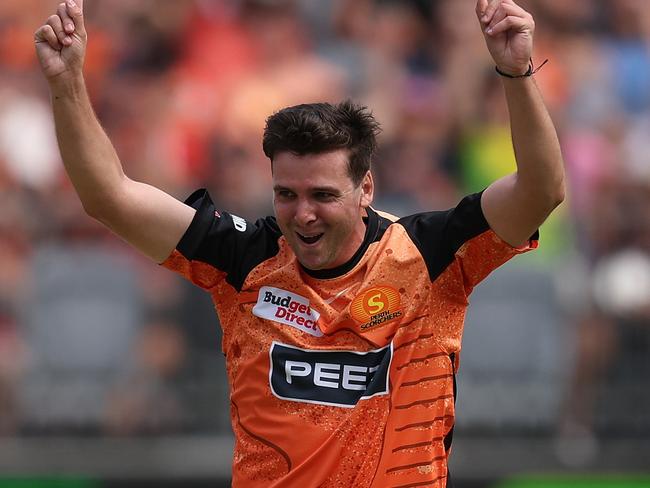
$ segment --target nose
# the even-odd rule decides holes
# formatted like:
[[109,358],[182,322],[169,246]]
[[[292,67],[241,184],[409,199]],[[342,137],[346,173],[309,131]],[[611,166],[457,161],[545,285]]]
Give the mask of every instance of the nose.
[[302,198],[298,200],[296,204],[295,215],[295,219],[296,223],[300,226],[305,226],[316,221],[316,211],[315,207],[312,202],[307,199]]

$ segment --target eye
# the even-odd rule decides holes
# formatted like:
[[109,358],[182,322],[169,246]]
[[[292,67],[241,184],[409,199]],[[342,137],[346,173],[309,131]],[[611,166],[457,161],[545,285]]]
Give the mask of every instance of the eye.
[[325,202],[334,200],[336,197],[336,195],[330,192],[320,191],[314,193],[314,198],[319,201],[323,201]]
[[296,194],[289,190],[285,190],[283,189],[281,190],[277,190],[275,193],[277,199],[284,200],[290,200],[294,198]]

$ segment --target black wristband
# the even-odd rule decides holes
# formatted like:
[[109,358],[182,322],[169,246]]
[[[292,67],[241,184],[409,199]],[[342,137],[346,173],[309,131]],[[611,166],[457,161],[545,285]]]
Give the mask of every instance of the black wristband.
[[512,79],[516,79],[529,77],[536,73],[536,72],[548,62],[548,58],[543,62],[536,68],[534,68],[533,62],[531,57],[527,71],[525,73],[518,75],[512,75],[504,72],[499,69],[498,66],[495,66],[495,71],[501,76]]
[[520,75],[512,75],[504,72],[499,69],[498,66],[495,66],[495,71],[501,76],[508,78],[514,79],[528,77],[532,76],[533,72],[533,69],[532,64],[529,64],[528,70],[524,73]]

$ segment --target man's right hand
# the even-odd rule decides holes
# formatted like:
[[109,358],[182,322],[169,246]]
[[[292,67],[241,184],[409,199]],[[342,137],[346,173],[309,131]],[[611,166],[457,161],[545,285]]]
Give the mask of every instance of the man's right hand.
[[87,37],[83,16],[83,0],[65,0],[65,3],[60,3],[55,14],[49,17],[46,22],[35,32],[34,39],[37,54],[43,73],[50,82],[68,77],[72,78],[81,75],[86,47]]
[[125,175],[117,153],[93,112],[82,75],[82,71],[87,39],[82,10],[82,0],[65,0],[37,31],[34,36],[37,54],[42,69],[49,82],[57,137],[62,158],[67,172],[88,215],[103,223],[118,235],[155,261],[161,263],[171,254],[192,221],[195,210],[155,187],[132,180]]

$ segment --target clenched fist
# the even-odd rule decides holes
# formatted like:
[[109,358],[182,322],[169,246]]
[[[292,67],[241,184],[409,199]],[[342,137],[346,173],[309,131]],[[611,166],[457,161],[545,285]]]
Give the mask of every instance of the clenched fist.
[[34,38],[37,55],[44,74],[49,81],[80,75],[82,69],[86,46],[87,36],[84,25],[83,12],[83,0],[67,0],[58,5],[56,13],[48,18],[45,24],[40,27],[35,33]]
[[535,24],[532,15],[519,6],[512,0],[478,0],[476,6],[476,12],[483,31],[488,49],[498,68],[503,72],[516,76],[524,73],[528,70],[533,47],[533,39]]

